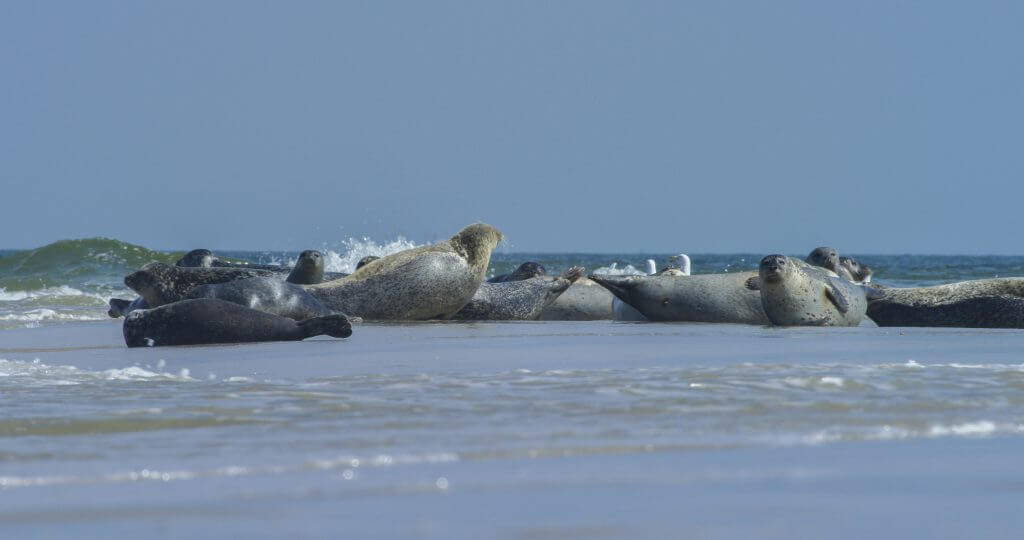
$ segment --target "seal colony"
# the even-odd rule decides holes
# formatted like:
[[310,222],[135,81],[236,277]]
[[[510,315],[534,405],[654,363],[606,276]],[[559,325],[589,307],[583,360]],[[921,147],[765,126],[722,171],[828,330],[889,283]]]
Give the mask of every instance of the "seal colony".
[[302,339],[322,335],[343,338],[352,335],[351,320],[399,321],[447,319],[473,321],[587,320],[670,321],[788,326],[934,326],[1024,328],[1024,278],[994,278],[927,287],[894,288],[871,282],[873,269],[826,246],[815,248],[804,260],[773,254],[762,258],[756,271],[690,275],[690,258],[679,254],[680,265],[657,273],[653,259],[648,261],[648,275],[583,275],[583,267],[571,267],[559,276],[548,276],[544,265],[528,260],[512,272],[485,280],[492,253],[503,237],[493,226],[477,223],[465,227],[448,240],[387,255],[362,257],[352,274],[325,272],[323,254],[314,250],[302,251],[293,266],[252,264],[221,259],[205,248],[186,253],[173,265],[153,261],[125,277],[125,284],[140,295],[134,300],[110,298],[110,317],[125,317],[122,330],[128,347]]

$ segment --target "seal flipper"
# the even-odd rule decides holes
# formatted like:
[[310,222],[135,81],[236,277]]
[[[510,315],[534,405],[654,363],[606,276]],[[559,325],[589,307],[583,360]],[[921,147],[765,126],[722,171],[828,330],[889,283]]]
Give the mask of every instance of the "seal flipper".
[[297,325],[306,333],[306,337],[311,337],[324,334],[338,338],[345,338],[351,336],[352,332],[351,323],[345,315],[341,314],[334,314],[325,316],[313,318],[298,322]]
[[761,282],[759,276],[752,276],[746,280],[745,285],[746,288],[753,291],[759,291],[761,288]]
[[126,311],[132,302],[128,300],[115,298],[111,298],[108,303],[109,307],[108,311],[108,315],[113,318],[117,318],[126,315]]
[[840,313],[844,314],[849,311],[849,303],[845,296],[834,283],[829,283],[825,291],[826,297],[833,303]]
[[885,293],[880,289],[878,287],[866,285],[862,285],[862,289],[864,290],[866,299],[869,301],[882,299],[885,297]]

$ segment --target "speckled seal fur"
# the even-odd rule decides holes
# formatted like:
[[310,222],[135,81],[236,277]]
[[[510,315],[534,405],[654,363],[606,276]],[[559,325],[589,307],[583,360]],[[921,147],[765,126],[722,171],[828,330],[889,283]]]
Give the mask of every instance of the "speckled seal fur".
[[865,318],[868,288],[837,276],[832,272],[797,259],[779,255],[769,255],[761,260],[759,267],[759,282],[762,306],[771,324],[782,326],[856,326]]
[[980,328],[1024,328],[1024,319],[1021,315],[1021,307],[1024,303],[1024,277],[974,280],[928,287],[904,288],[880,288],[881,298],[870,301],[867,313],[879,326],[922,326]]
[[343,338],[352,335],[351,324],[345,316],[339,314],[313,318],[300,322],[221,300],[204,298],[183,300],[152,309],[137,310],[127,316],[123,324],[123,333],[126,345],[130,347],[254,342],[300,340],[322,334]]
[[126,285],[142,296],[151,308],[157,307],[183,299],[194,288],[201,285],[226,282],[253,277],[276,277],[283,280],[284,274],[265,270],[234,268],[202,267],[180,267],[154,262],[146,265],[140,270],[126,276],[124,281]]
[[458,320],[536,320],[545,308],[571,286],[583,274],[583,267],[572,267],[560,276],[550,280],[540,276],[521,280],[512,280],[493,283],[489,282],[482,283],[470,301],[451,318]]
[[463,229],[447,241],[400,252],[372,261],[345,278],[307,287],[308,291],[330,309],[371,320],[421,320],[450,318],[470,300],[483,280],[493,250],[502,239],[501,232],[487,224],[474,224]]

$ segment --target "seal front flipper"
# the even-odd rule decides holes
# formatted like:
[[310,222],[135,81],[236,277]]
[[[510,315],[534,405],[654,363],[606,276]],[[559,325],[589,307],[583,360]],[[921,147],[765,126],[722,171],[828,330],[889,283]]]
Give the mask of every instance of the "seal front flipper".
[[835,284],[829,283],[825,290],[825,295],[835,306],[840,313],[845,314],[848,312],[850,307],[849,302],[844,295]]
[[351,323],[345,315],[341,314],[335,314],[308,319],[297,323],[300,328],[307,334],[306,337],[310,337],[324,334],[338,338],[346,338],[352,335]]
[[746,288],[753,291],[759,291],[761,288],[761,281],[759,276],[752,276],[746,280],[745,285]]

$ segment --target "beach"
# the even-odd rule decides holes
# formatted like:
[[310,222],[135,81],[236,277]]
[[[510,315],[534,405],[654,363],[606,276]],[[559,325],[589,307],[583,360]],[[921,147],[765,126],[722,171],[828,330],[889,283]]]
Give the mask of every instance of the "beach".
[[939,537],[1010,537],[1020,520],[1014,502],[1024,482],[1014,463],[1024,445],[1022,330],[855,328],[776,328],[721,324],[574,322],[360,324],[347,340],[316,338],[302,342],[142,349],[123,348],[118,320],[4,330],[0,352],[0,386],[6,418],[0,430],[2,520],[15,536],[152,535],[168,537],[283,536],[562,538],[566,537],[853,538],[873,534]]

